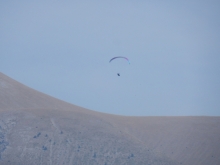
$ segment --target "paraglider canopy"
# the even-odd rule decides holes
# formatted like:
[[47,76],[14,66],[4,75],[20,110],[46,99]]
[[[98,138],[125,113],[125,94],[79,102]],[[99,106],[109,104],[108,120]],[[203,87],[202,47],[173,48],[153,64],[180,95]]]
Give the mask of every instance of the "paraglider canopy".
[[112,57],[114,58],[110,59],[109,63],[110,62],[114,60],[120,58],[127,60],[130,65],[129,59],[125,57],[121,56],[115,56],[117,57]]

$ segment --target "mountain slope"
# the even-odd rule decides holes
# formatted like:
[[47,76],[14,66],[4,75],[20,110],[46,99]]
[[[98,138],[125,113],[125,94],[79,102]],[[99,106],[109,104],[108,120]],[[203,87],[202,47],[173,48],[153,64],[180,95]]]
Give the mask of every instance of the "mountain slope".
[[0,164],[20,164],[24,165],[37,164],[48,164],[53,165],[68,164],[75,165],[86,164],[91,165],[128,164],[132,165],[137,164],[152,164],[171,165],[176,163],[161,153],[154,152],[147,147],[142,145],[140,141],[125,132],[116,125],[113,124],[109,119],[114,116],[87,110],[77,106],[69,104],[49,96],[36,91],[21,84],[1,73],[0,76],[0,147]]
[[37,165],[41,164],[46,165],[78,165],[82,164],[89,165],[110,165],[114,164],[139,165],[170,165],[185,164],[204,165],[211,164],[215,165],[220,164],[220,117],[129,117],[106,114],[85,109],[65,102],[44,94],[28,87],[0,73],[0,164],[7,165],[21,164],[22,165]]

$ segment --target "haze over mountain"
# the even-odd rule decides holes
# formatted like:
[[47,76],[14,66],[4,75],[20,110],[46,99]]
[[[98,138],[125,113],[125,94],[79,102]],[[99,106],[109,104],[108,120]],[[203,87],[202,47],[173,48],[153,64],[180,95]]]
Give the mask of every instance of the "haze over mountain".
[[68,165],[112,165],[116,164],[137,165],[175,165],[179,164],[192,165],[205,165],[210,164],[215,165],[220,164],[220,117],[136,117],[132,117],[120,116],[91,111],[75,105],[70,104],[37,91],[26,86],[10,78],[2,73],[0,73],[0,164],[5,165]]

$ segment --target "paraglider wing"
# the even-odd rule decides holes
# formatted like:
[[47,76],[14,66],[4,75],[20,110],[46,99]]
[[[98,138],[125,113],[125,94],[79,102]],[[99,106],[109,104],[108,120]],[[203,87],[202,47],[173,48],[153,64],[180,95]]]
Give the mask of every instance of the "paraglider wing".
[[125,57],[121,56],[116,56],[118,57],[113,57],[112,60],[111,58],[109,62],[110,62],[118,58],[122,58],[128,61],[129,65],[130,64],[129,59]]

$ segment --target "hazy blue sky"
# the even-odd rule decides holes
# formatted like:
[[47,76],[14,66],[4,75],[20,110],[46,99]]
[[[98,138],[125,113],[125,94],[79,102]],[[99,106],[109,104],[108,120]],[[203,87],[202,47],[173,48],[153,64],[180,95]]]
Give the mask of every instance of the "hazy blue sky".
[[[10,0],[0,0],[0,71],[30,87],[68,102],[96,111],[124,115],[204,115],[220,115],[220,0],[186,0],[182,1],[168,0],[164,1],[160,0],[123,0],[119,1],[113,0],[93,0],[89,1],[79,0],[39,0],[35,2],[27,0],[14,1]],[[124,60],[119,60],[109,63],[110,58],[115,56],[127,56],[130,60],[130,65]],[[119,78],[116,73],[122,74]]]

